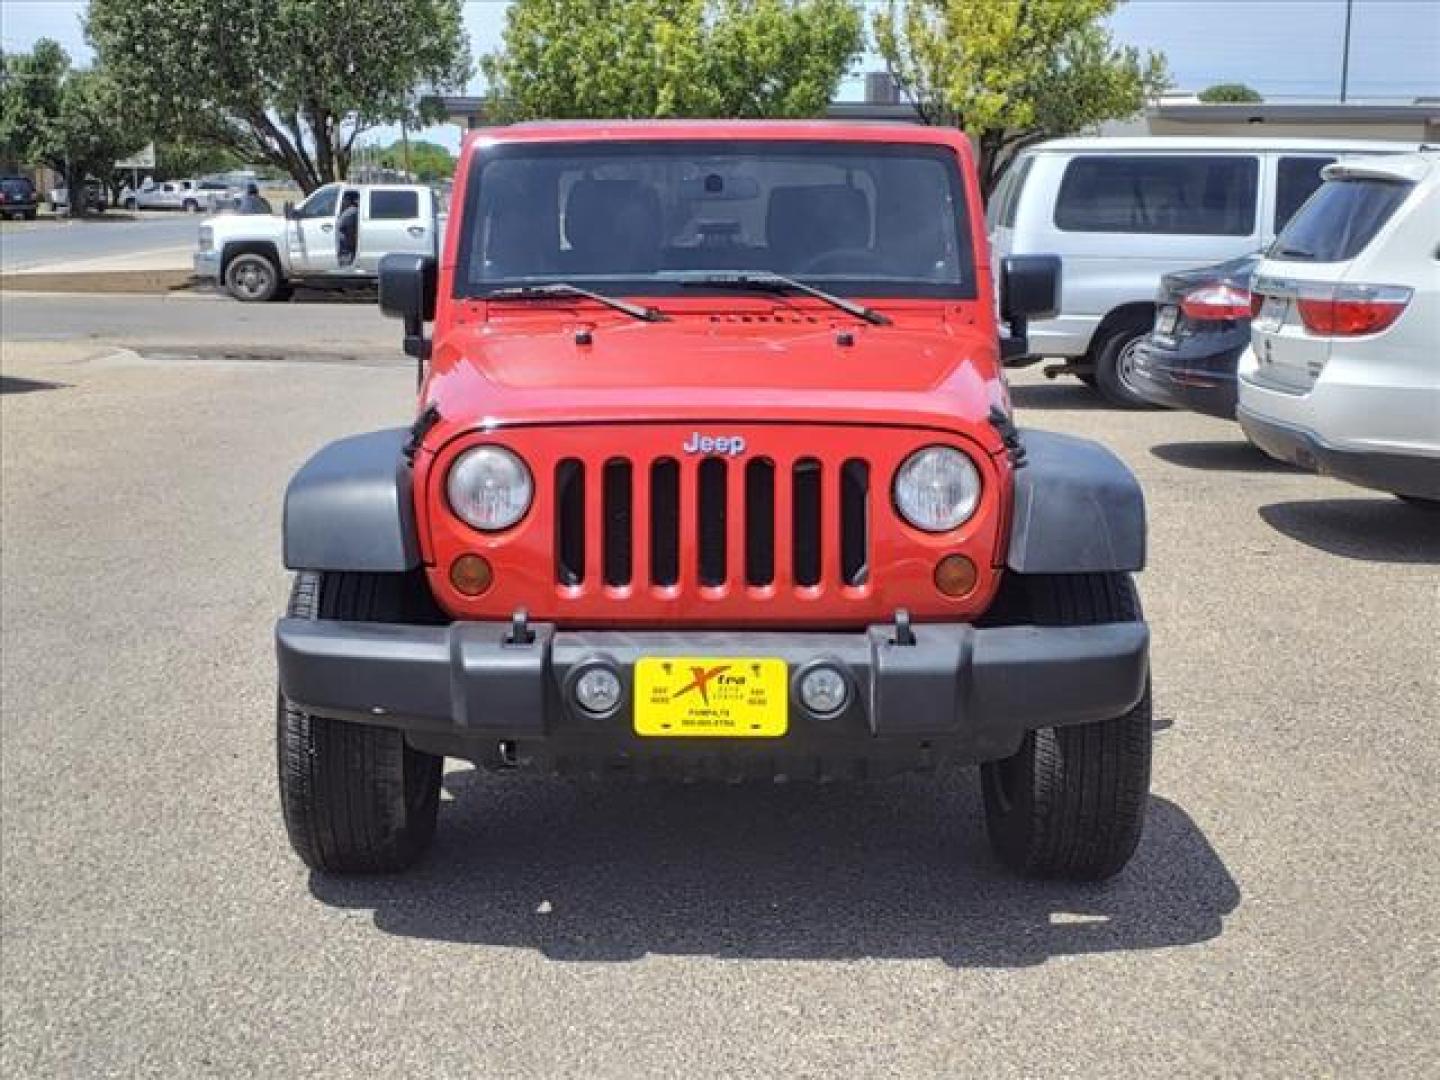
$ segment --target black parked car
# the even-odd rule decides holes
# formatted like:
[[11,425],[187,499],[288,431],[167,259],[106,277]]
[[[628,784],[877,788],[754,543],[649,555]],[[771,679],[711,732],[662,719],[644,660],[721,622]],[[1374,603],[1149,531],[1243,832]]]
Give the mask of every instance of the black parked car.
[[30,179],[23,177],[0,177],[0,218],[9,217],[21,217],[31,220],[36,218],[38,206],[38,196],[34,185]]
[[1238,359],[1250,342],[1251,297],[1249,281],[1262,255],[1257,252],[1213,266],[1167,274],[1162,277],[1153,332],[1136,348],[1133,388],[1153,404],[1194,411],[1230,420],[1235,418]]

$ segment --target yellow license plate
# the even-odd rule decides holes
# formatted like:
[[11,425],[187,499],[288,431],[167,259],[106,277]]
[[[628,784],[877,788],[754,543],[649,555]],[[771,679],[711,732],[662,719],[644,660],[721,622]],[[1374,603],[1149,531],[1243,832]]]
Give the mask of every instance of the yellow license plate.
[[635,732],[646,737],[705,737],[762,738],[784,736],[788,727],[788,675],[785,661],[773,658],[648,657],[635,662]]

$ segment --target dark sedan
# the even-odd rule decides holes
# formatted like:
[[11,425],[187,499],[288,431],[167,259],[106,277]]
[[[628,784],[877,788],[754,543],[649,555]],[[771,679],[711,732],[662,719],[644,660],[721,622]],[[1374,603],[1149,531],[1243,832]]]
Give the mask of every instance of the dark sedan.
[[1166,274],[1161,280],[1154,328],[1136,349],[1132,386],[1145,399],[1157,405],[1190,410],[1230,420],[1235,419],[1238,359],[1250,342],[1251,297],[1249,280],[1261,256],[1259,252],[1209,267]]

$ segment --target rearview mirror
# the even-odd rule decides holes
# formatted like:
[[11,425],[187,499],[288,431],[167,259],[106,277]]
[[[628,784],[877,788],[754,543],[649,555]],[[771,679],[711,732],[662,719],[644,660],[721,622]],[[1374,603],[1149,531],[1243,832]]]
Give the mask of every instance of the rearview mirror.
[[424,323],[434,319],[436,304],[436,260],[429,256],[406,253],[390,253],[381,258],[379,266],[379,303],[383,314],[403,320],[404,330],[404,352],[422,362],[428,358],[430,342],[424,337]]
[[1002,339],[1002,359],[1021,358],[1028,354],[1028,321],[1032,318],[1055,318],[1060,309],[1062,263],[1056,255],[1016,255],[1004,257],[1001,264],[1000,297],[1000,316],[1009,326],[1009,339]]

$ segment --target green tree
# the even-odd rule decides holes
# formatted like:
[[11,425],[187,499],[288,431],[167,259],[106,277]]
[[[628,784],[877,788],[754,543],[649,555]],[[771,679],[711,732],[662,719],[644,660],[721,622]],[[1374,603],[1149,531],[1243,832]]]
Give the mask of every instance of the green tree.
[[86,30],[101,59],[134,90],[134,106],[168,138],[224,146],[246,160],[280,167],[306,190],[346,176],[356,138],[374,125],[399,122],[424,123],[439,117],[417,102],[417,88],[440,91],[463,86],[470,66],[459,0],[174,0],[147,4],[136,0],[91,0]]
[[1248,85],[1239,83],[1222,83],[1207,87],[1198,94],[1199,100],[1206,103],[1258,103],[1264,100],[1260,93]]
[[177,140],[159,141],[156,146],[156,175],[167,178],[184,178],[213,173],[226,172],[244,167],[248,163],[232,148],[214,143]]
[[[114,161],[135,151],[146,141],[143,132],[129,119],[123,87],[104,69],[74,70],[64,49],[51,39],[40,39],[29,54],[10,54],[3,56],[4,78],[0,93],[0,156],[33,165],[45,165],[60,175],[70,192],[81,190],[86,176],[109,177]],[[85,212],[84,200],[72,198],[67,202],[70,215]]]
[[806,117],[820,114],[864,45],[863,18],[854,0],[517,0],[507,10],[502,49],[481,59],[495,113],[505,119],[601,117]]
[[1047,138],[1076,132],[1104,120],[1132,116],[1169,84],[1163,56],[1115,45],[1103,22],[1119,5],[1120,0],[894,0],[873,19],[876,46],[902,91],[927,123],[960,126],[977,141],[981,187],[987,196],[1011,158],[1024,147]]
[[408,165],[404,143],[397,141],[373,150],[374,162],[382,168],[412,172],[421,183],[433,183],[453,176],[456,162],[454,157],[447,148],[438,144],[422,140],[409,140]]

